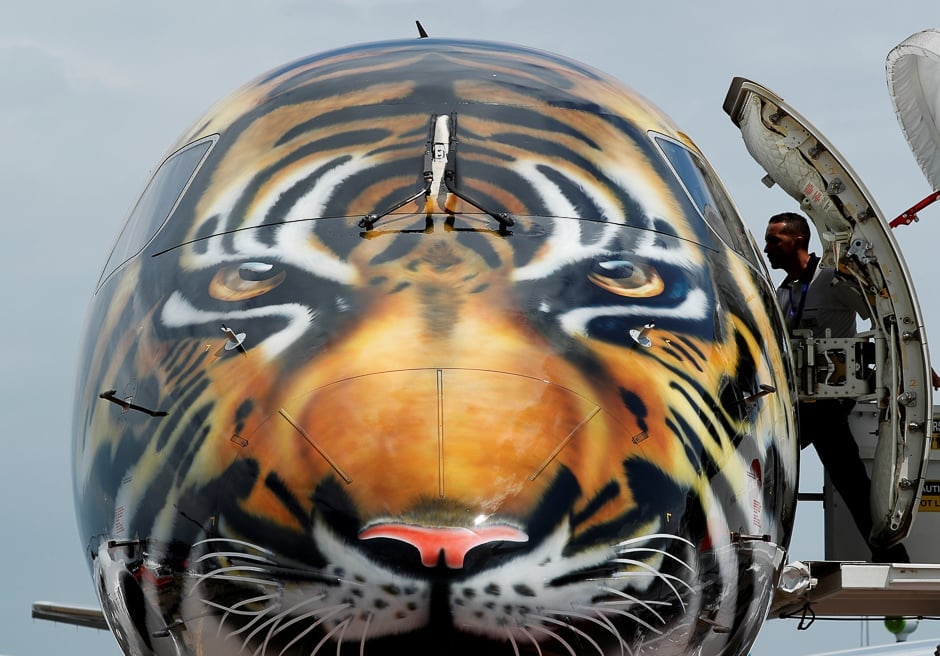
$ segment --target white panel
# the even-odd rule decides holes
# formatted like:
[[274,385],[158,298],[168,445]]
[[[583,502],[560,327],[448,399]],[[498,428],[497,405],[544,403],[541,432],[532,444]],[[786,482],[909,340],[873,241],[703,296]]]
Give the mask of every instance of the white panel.
[[892,50],[887,57],[886,72],[889,92],[902,130],[920,166],[933,190],[940,190],[940,115],[940,30],[930,29],[913,35]]

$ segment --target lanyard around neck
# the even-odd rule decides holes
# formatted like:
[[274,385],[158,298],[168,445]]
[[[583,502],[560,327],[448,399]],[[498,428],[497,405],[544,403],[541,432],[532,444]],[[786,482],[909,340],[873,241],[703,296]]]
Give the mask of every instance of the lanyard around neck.
[[787,320],[788,326],[791,331],[799,327],[805,305],[808,289],[814,277],[819,260],[820,259],[813,254],[806,268],[798,281],[792,281],[795,283],[802,280],[800,297],[798,304],[794,304],[793,289],[793,283],[789,288],[789,299],[790,301],[787,316]]

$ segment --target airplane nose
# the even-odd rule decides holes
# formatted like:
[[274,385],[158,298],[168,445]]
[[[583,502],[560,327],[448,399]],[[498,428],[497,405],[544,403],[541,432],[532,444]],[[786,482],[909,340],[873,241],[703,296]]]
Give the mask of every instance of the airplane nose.
[[[269,462],[280,487],[291,490],[296,499],[315,498],[319,514],[350,543],[370,552],[384,545],[420,568],[440,565],[459,570],[472,550],[495,542],[516,543],[521,549],[528,539],[526,522],[534,502],[552,485],[560,468],[581,469],[582,483],[593,487],[609,476],[610,458],[590,455],[607,452],[607,440],[616,421],[593,400],[580,393],[534,376],[492,370],[424,368],[379,372],[351,377],[284,399],[279,412],[263,423],[244,448],[246,457],[256,450],[259,460]],[[278,452],[267,450],[275,438],[282,447]]]
[[384,538],[399,541],[417,548],[420,555],[422,565],[426,567],[436,567],[442,559],[449,569],[459,569],[463,568],[467,553],[475,548],[496,542],[512,542],[523,543],[528,541],[528,536],[516,527],[496,525],[471,528],[463,527],[434,527],[393,523],[382,523],[371,526],[359,534],[360,540],[370,540]]
[[[307,478],[326,474],[330,469],[345,482],[348,493],[376,509],[375,518],[395,511],[397,498],[462,498],[468,493],[481,500],[488,489],[508,491],[536,480],[545,468],[566,452],[565,448],[595,426],[603,413],[596,403],[564,387],[536,377],[489,370],[459,369],[409,369],[354,376],[286,400],[274,422],[289,433],[284,439],[293,444],[300,459],[280,460],[281,476]],[[497,508],[483,507],[474,512],[490,514]],[[305,440],[311,448],[300,448]]]

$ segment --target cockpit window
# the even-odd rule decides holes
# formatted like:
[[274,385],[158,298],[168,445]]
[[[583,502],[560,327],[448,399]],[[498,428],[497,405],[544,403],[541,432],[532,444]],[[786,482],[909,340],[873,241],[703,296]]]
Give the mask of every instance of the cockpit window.
[[753,238],[745,226],[717,177],[705,161],[682,145],[661,135],[654,135],[655,141],[676,173],[687,193],[709,226],[724,242],[753,263],[760,266],[760,258]]
[[129,215],[110,255],[99,281],[99,285],[119,267],[138,254],[162,227],[173,211],[217,137],[213,136],[189,144],[168,157],[153,175],[136,205]]

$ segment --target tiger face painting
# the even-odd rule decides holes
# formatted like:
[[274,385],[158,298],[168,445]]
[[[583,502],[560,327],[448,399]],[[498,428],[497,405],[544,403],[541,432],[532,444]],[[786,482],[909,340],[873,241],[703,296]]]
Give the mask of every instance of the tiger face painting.
[[651,104],[604,74],[551,54],[491,43],[422,40],[359,46],[294,62],[243,87],[193,126],[154,174],[115,245],[91,307],[76,403],[74,455],[78,520],[107,621],[127,654],[625,654],[746,653],[768,608],[792,524],[797,475],[787,338],[754,245],[698,149]]

